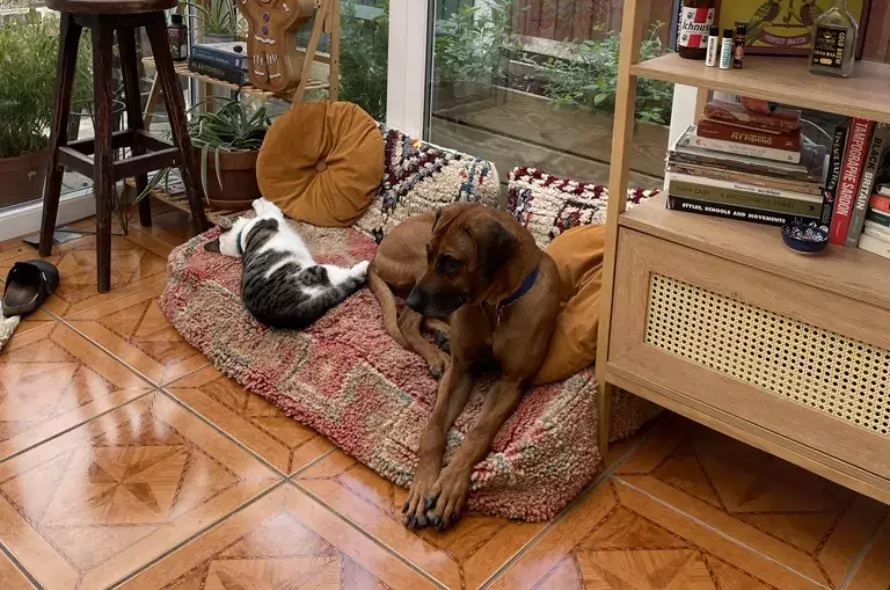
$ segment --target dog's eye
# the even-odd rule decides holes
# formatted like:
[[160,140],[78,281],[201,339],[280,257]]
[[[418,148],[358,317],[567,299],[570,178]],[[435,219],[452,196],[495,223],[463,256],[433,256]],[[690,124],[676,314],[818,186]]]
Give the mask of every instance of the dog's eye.
[[441,255],[438,259],[438,269],[440,273],[447,275],[451,275],[459,271],[463,265],[462,261],[449,255]]

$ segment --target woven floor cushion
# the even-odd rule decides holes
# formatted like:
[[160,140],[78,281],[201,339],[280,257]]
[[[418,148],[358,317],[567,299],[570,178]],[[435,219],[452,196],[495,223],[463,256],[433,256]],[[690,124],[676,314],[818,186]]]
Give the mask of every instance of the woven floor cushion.
[[[215,366],[249,390],[269,400],[299,422],[311,426],[354,457],[398,485],[409,485],[416,465],[419,436],[433,405],[437,386],[420,357],[401,348],[385,333],[377,301],[366,287],[303,332],[271,330],[256,322],[245,310],[239,297],[241,268],[240,261],[204,251],[202,244],[218,235],[216,228],[173,250],[169,262],[169,280],[159,303],[170,322],[189,342],[211,359]],[[474,470],[469,508],[496,516],[528,520],[551,519],[593,479],[599,462],[594,376],[586,370],[564,382],[530,390],[521,405],[496,436],[492,451]],[[352,228],[324,228],[295,224],[309,247],[322,262],[346,265],[372,257],[377,246],[374,239]],[[651,408],[632,396],[621,395],[614,401],[613,438],[622,438],[634,432],[652,413]],[[479,380],[467,408],[448,435],[448,456],[453,452],[478,414],[490,377]]]

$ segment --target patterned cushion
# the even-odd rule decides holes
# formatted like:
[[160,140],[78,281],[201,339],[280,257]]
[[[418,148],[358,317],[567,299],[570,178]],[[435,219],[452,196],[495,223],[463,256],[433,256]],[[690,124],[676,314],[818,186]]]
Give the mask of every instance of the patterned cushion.
[[500,188],[497,171],[492,163],[464,154],[438,147],[411,137],[397,130],[381,127],[385,140],[385,161],[384,178],[375,200],[354,227],[374,237],[379,244],[387,232],[409,217],[433,211],[447,204],[460,201],[480,203],[492,207],[497,207]]
[[[552,240],[566,230],[582,225],[605,223],[608,197],[608,189],[600,185],[589,184],[550,175],[534,168],[519,167],[510,172],[509,183],[508,211],[530,231],[541,248],[545,248]],[[637,189],[628,189],[628,209],[644,200],[658,194],[658,190]]]

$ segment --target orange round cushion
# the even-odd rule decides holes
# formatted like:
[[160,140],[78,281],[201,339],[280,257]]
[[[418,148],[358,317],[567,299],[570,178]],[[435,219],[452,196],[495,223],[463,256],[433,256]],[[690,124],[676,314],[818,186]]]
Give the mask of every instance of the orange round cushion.
[[355,104],[344,102],[314,102],[295,105],[273,123],[267,133],[257,161],[257,174],[259,186],[264,197],[277,205],[290,218],[320,226],[350,226],[363,214],[378,191],[384,172],[384,140],[375,120]]

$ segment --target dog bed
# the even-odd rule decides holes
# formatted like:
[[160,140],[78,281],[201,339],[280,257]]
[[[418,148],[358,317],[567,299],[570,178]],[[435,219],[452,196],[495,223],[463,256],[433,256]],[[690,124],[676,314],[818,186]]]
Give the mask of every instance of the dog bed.
[[[264,397],[295,419],[316,429],[344,450],[397,485],[408,486],[415,468],[420,434],[433,406],[437,386],[420,357],[401,348],[385,333],[377,301],[366,287],[304,331],[282,331],[265,328],[247,313],[240,300],[241,265],[238,260],[203,251],[203,244],[219,234],[213,229],[172,251],[169,262],[169,279],[159,304],[174,327],[221,370],[251,391]],[[596,387],[592,371],[586,370],[565,381],[532,389],[498,434],[489,455],[476,466],[468,508],[497,516],[534,521],[552,518],[592,480],[600,461],[597,445]],[[372,258],[377,245],[373,239],[352,228],[321,228],[299,223],[295,227],[321,262],[345,265]],[[612,439],[628,436],[652,416],[653,406],[634,396],[620,394],[613,401]],[[479,413],[483,394],[492,381],[484,376],[479,379],[467,408],[448,435],[446,457],[451,455]]]

